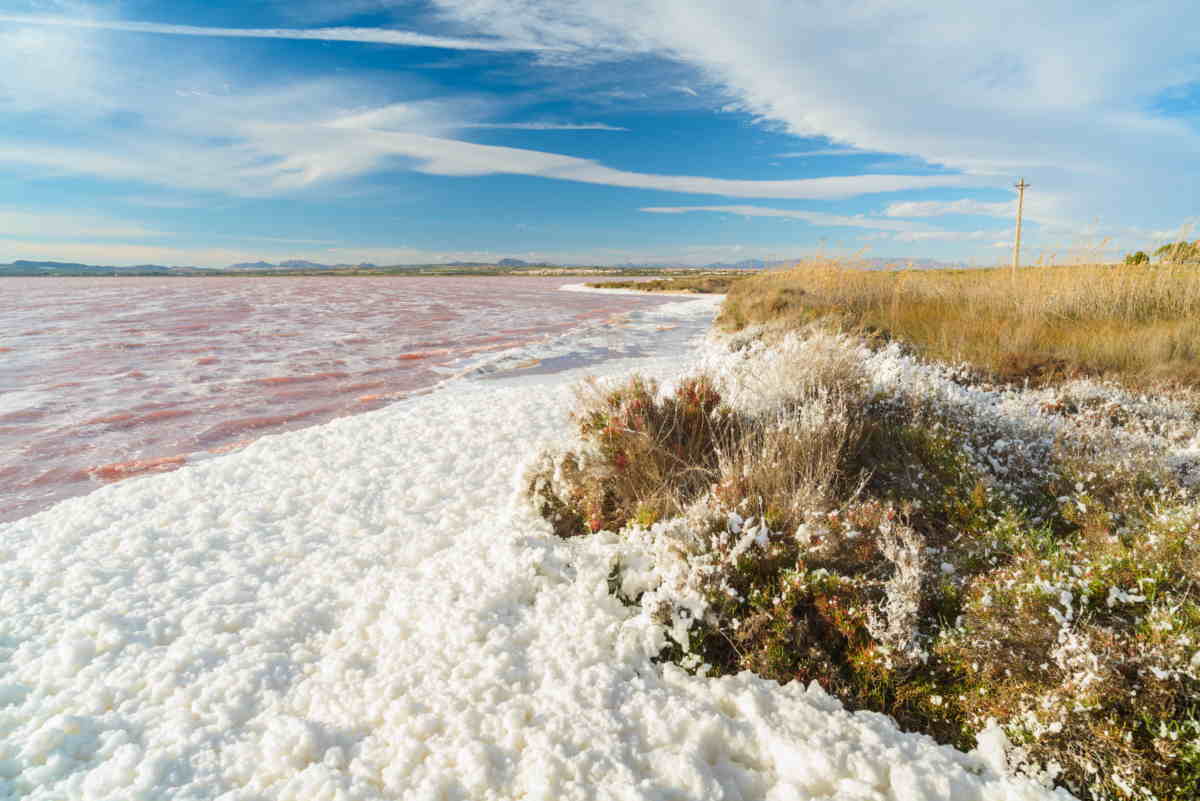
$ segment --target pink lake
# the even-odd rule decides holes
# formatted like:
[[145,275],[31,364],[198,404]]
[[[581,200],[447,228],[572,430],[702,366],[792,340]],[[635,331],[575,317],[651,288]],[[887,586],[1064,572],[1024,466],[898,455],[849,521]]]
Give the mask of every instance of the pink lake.
[[[64,499],[131,476],[174,469],[190,461],[240,448],[259,437],[373,409],[453,377],[458,367],[486,363],[487,354],[506,352],[617,319],[624,313],[658,306],[678,298],[565,292],[558,288],[582,279],[502,277],[327,277],[93,278],[4,278],[0,287],[0,521],[16,520]],[[537,360],[528,358],[515,366],[533,366]]]

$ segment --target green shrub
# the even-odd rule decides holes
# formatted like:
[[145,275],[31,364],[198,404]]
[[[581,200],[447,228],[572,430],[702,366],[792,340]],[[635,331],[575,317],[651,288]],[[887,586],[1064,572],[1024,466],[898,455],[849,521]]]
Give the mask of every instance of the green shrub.
[[1172,264],[1187,264],[1200,262],[1200,240],[1192,242],[1184,240],[1165,244],[1155,250],[1155,256],[1165,263]]

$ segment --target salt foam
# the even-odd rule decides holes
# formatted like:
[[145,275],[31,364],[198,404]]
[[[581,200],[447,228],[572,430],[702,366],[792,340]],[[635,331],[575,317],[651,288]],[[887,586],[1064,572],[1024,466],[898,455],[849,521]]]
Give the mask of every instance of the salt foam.
[[[780,686],[748,674],[711,680],[650,661],[659,636],[608,592],[607,579],[622,545],[611,535],[562,541],[515,498],[514,479],[538,442],[562,436],[575,372],[500,381],[463,381],[375,412],[261,440],[239,452],[175,471],[111,486],[0,528],[0,798],[57,799],[568,799],[1035,799],[1052,795],[1027,781],[1002,777],[987,761],[903,732],[882,715],[846,712],[818,687]],[[675,357],[617,362],[605,368],[669,376],[681,362]]]

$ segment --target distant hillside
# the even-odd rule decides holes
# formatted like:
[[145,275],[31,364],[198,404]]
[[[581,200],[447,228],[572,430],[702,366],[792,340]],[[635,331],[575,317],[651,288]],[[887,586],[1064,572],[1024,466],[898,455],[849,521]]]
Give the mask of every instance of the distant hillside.
[[529,262],[515,258],[501,258],[496,264],[496,266],[514,268],[539,267],[545,267],[556,266],[546,262]]
[[789,260],[767,262],[762,259],[749,259],[733,263],[721,262],[707,264],[704,268],[713,269],[762,269],[767,266],[774,267],[780,267],[793,263]]
[[297,270],[306,271],[338,270],[353,269],[377,269],[377,265],[365,262],[357,264],[340,263],[331,265],[304,260],[294,259],[274,263],[262,261],[237,263],[224,268],[229,271],[261,271],[282,270],[293,271]]
[[203,268],[184,266],[169,266],[150,264],[123,267],[90,265],[79,263],[48,261],[17,260],[9,264],[0,264],[0,276],[33,276],[46,275],[69,276],[122,275],[126,276],[181,275],[197,275],[212,272]]

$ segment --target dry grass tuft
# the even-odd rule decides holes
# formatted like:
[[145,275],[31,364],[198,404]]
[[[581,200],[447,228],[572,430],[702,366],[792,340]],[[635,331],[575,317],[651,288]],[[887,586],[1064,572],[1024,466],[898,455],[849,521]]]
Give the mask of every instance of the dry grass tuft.
[[606,529],[616,531],[634,522],[647,526],[664,517],[680,514],[697,494],[709,486],[718,472],[718,455],[734,439],[737,423],[709,378],[702,376],[683,381],[672,395],[661,396],[655,381],[636,376],[613,388],[591,380],[579,387],[574,419],[583,446],[577,451],[545,456],[528,477],[529,492],[560,535],[569,536]]

